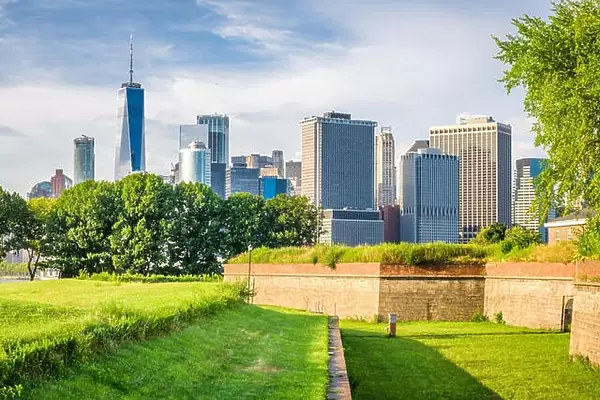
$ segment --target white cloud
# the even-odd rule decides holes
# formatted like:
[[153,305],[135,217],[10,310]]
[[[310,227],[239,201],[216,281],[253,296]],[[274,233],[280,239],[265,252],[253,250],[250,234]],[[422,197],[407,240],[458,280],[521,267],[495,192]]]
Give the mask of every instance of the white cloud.
[[[227,3],[199,0],[216,8],[224,17],[224,24],[210,28],[227,38],[244,38],[257,48],[286,60],[261,69],[203,65],[191,69],[174,65],[172,72],[161,71],[145,79],[146,99],[148,168],[153,172],[167,173],[171,162],[177,158],[176,124],[193,123],[197,113],[225,112],[231,115],[231,153],[269,152],[275,148],[284,149],[288,158],[297,157],[300,146],[300,130],[298,123],[304,116],[318,114],[333,109],[351,113],[357,118],[377,120],[381,125],[393,125],[398,155],[409,147],[415,139],[426,138],[430,125],[451,123],[462,110],[495,115],[496,119],[512,123],[514,131],[513,158],[537,153],[532,147],[533,138],[524,132],[528,128],[519,95],[508,97],[497,81],[503,66],[491,59],[496,49],[489,32],[503,32],[510,29],[510,19],[500,20],[492,15],[474,19],[470,16],[453,13],[425,13],[416,5],[406,9],[391,7],[350,6],[333,11],[324,7],[333,3],[325,2],[316,11],[334,27],[345,32],[346,42],[325,41],[294,51],[293,43],[304,40],[283,27],[273,16],[263,16],[248,8],[248,2]],[[0,184],[24,193],[37,181],[48,178],[55,168],[64,168],[67,173],[72,173],[72,139],[83,133],[97,137],[97,176],[101,179],[111,179],[113,164],[113,149],[116,133],[116,90],[119,84],[106,88],[73,86],[67,82],[44,85],[31,80],[18,86],[0,87],[0,123],[28,134],[27,139],[0,137],[0,149],[4,149],[0,166]],[[159,44],[152,52],[162,53]],[[163,55],[172,49],[162,48]]]

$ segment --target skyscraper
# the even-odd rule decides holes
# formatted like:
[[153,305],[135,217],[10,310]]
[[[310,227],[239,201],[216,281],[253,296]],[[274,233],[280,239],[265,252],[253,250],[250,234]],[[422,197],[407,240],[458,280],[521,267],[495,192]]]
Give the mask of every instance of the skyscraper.
[[204,143],[195,141],[189,144],[188,148],[181,149],[179,153],[179,182],[185,182],[194,183],[198,182],[210,186],[211,184],[211,164],[210,151],[206,147]]
[[227,169],[226,174],[226,198],[237,193],[249,193],[253,195],[260,195],[260,189],[259,176],[260,170],[256,168],[248,168],[242,165],[233,164],[231,168]]
[[224,114],[206,114],[197,116],[197,125],[208,125],[208,147],[211,152],[211,159],[213,163],[223,163],[227,164],[229,160],[229,117]]
[[123,83],[117,93],[118,103],[118,110],[117,115],[119,130],[117,136],[115,158],[115,166],[114,177],[116,181],[126,176],[132,172],[142,172],[146,170],[145,149],[145,127],[144,104],[144,90],[139,83],[133,82],[133,43],[130,39],[130,59],[129,82]]
[[193,124],[189,125],[179,125],[179,150],[186,149],[194,142],[201,142],[205,144],[208,143],[208,125],[204,124]]
[[292,194],[301,195],[301,184],[302,165],[301,161],[295,161],[291,160],[286,162],[285,177],[290,180],[291,190]]
[[395,154],[395,144],[393,135],[390,127],[382,127],[380,133],[376,136],[375,153],[376,162],[375,169],[375,200],[378,207],[394,204],[396,199]]
[[439,149],[429,148],[420,148],[416,151],[408,153],[400,157],[398,169],[398,200],[400,207],[400,240],[405,242],[422,243],[441,241],[451,243],[458,243],[459,211],[459,160],[457,156],[442,154]]
[[83,135],[82,136],[74,139],[74,185],[89,180],[94,180],[95,176],[95,150],[94,152],[95,143],[94,138]]
[[[547,242],[547,229],[543,227],[543,221],[540,221],[540,214],[532,212],[532,207],[537,200],[535,180],[543,170],[543,163],[544,159],[538,158],[524,158],[516,160],[516,166],[514,180],[513,214],[512,219],[513,224],[534,231],[539,232],[543,241]],[[550,219],[554,218],[555,214],[554,210],[550,210],[548,217]]]
[[461,242],[466,242],[471,239],[483,228],[497,222],[510,226],[511,222],[511,151],[512,129],[510,125],[495,121],[491,116],[459,116],[456,125],[430,127],[430,147],[440,148],[443,153],[458,156],[460,165],[459,194],[460,201],[459,236]]
[[262,197],[267,200],[274,198],[278,195],[282,194],[287,196],[289,189],[289,180],[284,178],[280,178],[276,176],[261,176],[259,179],[259,192]]
[[72,187],[73,183],[72,179],[65,175],[63,169],[56,169],[54,177],[53,175],[50,180],[51,188],[51,193],[52,197],[57,198],[60,196],[63,191],[71,187]]
[[307,117],[301,121],[302,141],[302,194],[307,197],[317,206],[321,206],[325,209],[374,209],[374,142],[376,122],[363,120],[353,120],[350,114],[328,112],[321,117],[317,116]]
[[284,172],[285,166],[284,154],[282,150],[273,150],[272,153],[272,165],[278,169],[278,176],[281,178],[285,177],[284,176]]

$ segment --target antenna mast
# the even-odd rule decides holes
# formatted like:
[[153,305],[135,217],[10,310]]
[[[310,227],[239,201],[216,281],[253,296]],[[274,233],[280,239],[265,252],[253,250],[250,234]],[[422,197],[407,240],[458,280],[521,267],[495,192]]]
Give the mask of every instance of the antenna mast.
[[129,81],[131,87],[133,84],[133,34],[131,34],[130,37],[130,63],[129,76],[130,80]]

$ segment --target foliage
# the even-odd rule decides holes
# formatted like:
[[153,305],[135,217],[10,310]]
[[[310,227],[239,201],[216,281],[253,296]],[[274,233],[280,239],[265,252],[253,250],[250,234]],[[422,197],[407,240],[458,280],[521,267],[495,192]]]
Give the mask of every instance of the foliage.
[[575,261],[578,256],[577,248],[574,242],[563,241],[556,244],[550,245],[533,245],[522,249],[516,248],[511,249],[508,253],[503,253],[501,244],[495,246],[489,247],[490,252],[488,257],[488,261],[499,262],[537,262],[562,263],[566,264]]
[[[369,262],[378,262],[386,264],[427,265],[477,263],[484,263],[492,248],[470,244],[465,245],[441,243],[419,244],[401,243],[399,244],[384,244],[373,246],[364,246],[354,247],[317,245],[313,247],[290,247],[275,249],[260,248],[252,251],[252,262],[270,264],[279,263],[290,263],[321,264],[333,267],[338,263]],[[248,252],[227,261],[231,263],[248,263]]]
[[280,195],[267,201],[265,205],[265,215],[268,228],[265,246],[272,247],[307,246],[316,244],[319,229],[319,212],[318,208],[311,204],[308,198],[297,196],[289,196]]
[[[93,354],[110,352],[123,342],[138,340],[177,329],[194,320],[239,303],[245,289],[239,285],[184,283],[144,286],[140,289],[133,290],[126,286],[115,286],[108,283],[72,281],[36,282],[35,294],[28,287],[23,295],[36,300],[21,300],[13,294],[11,286],[22,286],[23,284],[5,285],[0,291],[0,320],[13,329],[11,336],[0,335],[0,387],[8,388],[27,383],[32,379],[60,374],[68,365],[89,359]],[[66,299],[56,299],[56,286],[64,289],[61,295],[67,297],[71,295],[82,296],[75,306],[60,305]],[[108,290],[113,293],[112,300],[107,303],[106,296],[93,296],[97,292],[103,293]],[[41,323],[48,314],[59,323]],[[38,312],[38,307],[44,311]]]
[[239,193],[231,196],[225,201],[223,213],[223,230],[225,234],[225,249],[224,254],[226,258],[239,254],[247,250],[249,246],[255,248],[260,246],[266,242],[268,226],[265,216],[265,202],[262,198],[246,193]]
[[327,317],[297,311],[243,306],[228,310],[198,324],[167,336],[153,339],[147,343],[127,345],[114,356],[99,358],[78,367],[62,380],[44,383],[26,393],[27,397],[62,400],[75,399],[137,398],[210,399],[220,400],[239,399],[325,399],[327,389]]
[[589,220],[577,240],[577,245],[579,254],[582,258],[597,259],[600,257],[600,220],[594,218]]
[[478,323],[484,322],[488,322],[489,321],[489,317],[483,313],[483,312],[479,307],[471,318],[471,322]]
[[567,213],[583,200],[593,209],[600,208],[600,174],[598,174],[600,150],[598,107],[600,103],[600,43],[597,39],[600,34],[600,3],[596,0],[560,0],[553,3],[553,13],[547,20],[526,15],[512,21],[517,32],[502,39],[494,37],[499,50],[496,58],[504,63],[507,68],[501,81],[509,93],[516,88],[525,88],[524,109],[533,120],[532,132],[535,136],[535,145],[545,149],[549,157],[536,183],[540,196],[541,219],[545,218],[551,208],[565,200]]
[[0,276],[18,275],[28,273],[27,263],[14,263],[0,262]]
[[[392,340],[386,338],[386,324],[371,324],[342,320],[341,327],[346,364],[350,380],[353,385],[352,396],[356,400],[379,398],[400,399],[546,399],[550,400],[581,399],[595,399],[600,397],[600,379],[597,371],[593,371],[579,363],[571,363],[569,357],[569,334],[520,328],[491,323],[421,322],[406,322],[397,325],[397,337]],[[402,380],[397,379],[398,371],[402,371]]]
[[505,236],[504,240],[502,240],[501,245],[502,252],[506,254],[510,253],[514,249],[518,250],[527,248],[541,243],[541,238],[538,232],[534,232],[530,230],[524,228],[520,226],[514,226],[507,230]]
[[222,276],[217,274],[211,275],[180,275],[176,276],[170,275],[147,275],[127,273],[121,274],[111,274],[106,272],[89,275],[82,272],[78,277],[79,280],[86,280],[108,282],[131,283],[168,283],[191,282],[218,282],[222,281]]
[[498,312],[494,314],[494,322],[498,324],[506,324],[506,321],[504,320],[502,311],[498,311]]
[[484,245],[494,244],[502,242],[505,238],[508,229],[507,226],[501,223],[494,223],[491,225],[483,228],[477,235],[472,243]]

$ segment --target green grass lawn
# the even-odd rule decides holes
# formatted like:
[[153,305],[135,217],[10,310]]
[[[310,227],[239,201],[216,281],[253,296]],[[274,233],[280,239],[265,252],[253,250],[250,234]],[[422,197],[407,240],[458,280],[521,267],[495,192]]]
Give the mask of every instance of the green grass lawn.
[[101,313],[106,309],[124,308],[148,315],[167,315],[188,306],[191,302],[215,302],[232,294],[224,292],[224,286],[219,283],[172,283],[150,284],[119,284],[104,282],[73,280],[56,280],[0,284],[0,345],[4,340],[19,338],[29,339],[44,335],[49,335],[68,329],[81,329],[96,314]]
[[600,399],[600,373],[579,362],[569,362],[569,334],[536,331],[488,323],[459,323],[425,322],[398,323],[398,337],[392,340],[386,337],[387,324],[374,324],[343,320],[341,324],[347,367],[355,399],[567,399]]
[[324,399],[327,385],[327,317],[287,310],[249,306],[238,306],[171,335],[124,346],[116,354],[100,358],[76,368],[66,377],[60,380],[48,382],[26,394],[25,398],[38,399],[265,399]]

